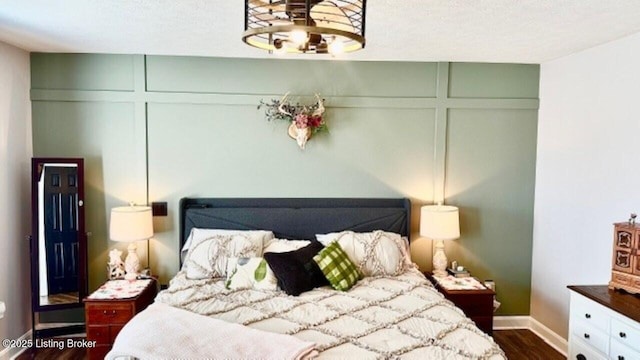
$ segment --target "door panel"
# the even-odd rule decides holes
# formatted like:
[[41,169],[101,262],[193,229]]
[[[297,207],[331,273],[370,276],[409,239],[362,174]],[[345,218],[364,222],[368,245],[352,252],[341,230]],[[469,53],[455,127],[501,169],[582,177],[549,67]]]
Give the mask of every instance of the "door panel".
[[48,291],[49,295],[78,291],[78,278],[77,265],[79,261],[78,254],[78,235],[77,224],[78,206],[77,167],[57,166],[45,166],[44,171],[44,225],[47,268],[47,272],[54,275],[47,278]]

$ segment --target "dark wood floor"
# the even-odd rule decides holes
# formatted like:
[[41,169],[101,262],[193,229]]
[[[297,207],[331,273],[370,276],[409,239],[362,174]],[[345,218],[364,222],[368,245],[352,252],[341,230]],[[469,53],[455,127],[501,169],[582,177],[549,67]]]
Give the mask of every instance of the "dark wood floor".
[[72,292],[68,293],[63,293],[46,296],[40,296],[40,306],[49,305],[64,304],[73,303],[77,303],[79,299],[79,295],[78,292]]
[[495,330],[493,333],[494,340],[503,350],[509,360],[564,360],[566,358],[532,332],[528,330],[523,329],[519,330]]
[[[529,330],[496,330],[493,334],[495,340],[505,352],[509,360],[563,360],[566,358],[560,354]],[[16,360],[34,359],[41,360],[55,359],[66,360],[82,360],[87,359],[84,349],[70,348],[65,348],[62,350],[48,348],[50,349],[29,349],[22,353]]]

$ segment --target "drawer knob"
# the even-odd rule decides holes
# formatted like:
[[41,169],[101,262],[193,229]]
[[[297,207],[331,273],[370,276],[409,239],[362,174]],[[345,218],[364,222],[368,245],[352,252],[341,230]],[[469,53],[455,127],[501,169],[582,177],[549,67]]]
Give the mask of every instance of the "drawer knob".
[[585,339],[589,339],[590,337],[591,336],[587,333],[585,333],[584,336]]
[[585,313],[585,318],[590,319],[591,318],[591,314],[587,313]]
[[587,360],[587,358],[582,354],[578,354],[576,357],[577,360]]
[[626,338],[627,336],[625,332],[620,332],[619,335],[621,338]]

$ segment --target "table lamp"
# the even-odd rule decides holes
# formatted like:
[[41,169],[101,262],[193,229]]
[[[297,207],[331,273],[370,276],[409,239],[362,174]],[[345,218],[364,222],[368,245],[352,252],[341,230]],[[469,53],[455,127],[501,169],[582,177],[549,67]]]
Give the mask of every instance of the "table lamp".
[[444,240],[451,240],[459,238],[460,234],[459,221],[459,213],[458,208],[454,206],[437,205],[421,206],[420,235],[431,239],[435,241],[435,250],[433,256],[433,276],[442,277],[447,275],[446,270],[448,262],[444,249]]
[[129,242],[128,250],[128,254],[125,260],[125,279],[129,280],[133,280],[137,278],[139,269],[139,259],[136,250],[135,242],[150,239],[153,235],[153,224],[151,207],[129,205],[131,206],[118,207],[111,209],[110,228],[110,239],[114,241],[125,242]]

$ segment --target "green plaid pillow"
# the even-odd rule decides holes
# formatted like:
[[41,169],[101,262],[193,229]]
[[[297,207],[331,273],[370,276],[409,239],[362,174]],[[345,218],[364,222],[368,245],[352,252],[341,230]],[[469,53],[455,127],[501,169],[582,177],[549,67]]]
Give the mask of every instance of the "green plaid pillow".
[[334,289],[342,291],[345,291],[352,287],[361,277],[356,267],[344,251],[337,242],[332,242],[312,258],[317,264],[327,279]]

